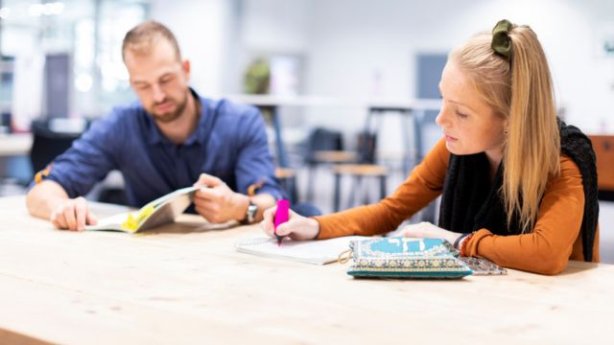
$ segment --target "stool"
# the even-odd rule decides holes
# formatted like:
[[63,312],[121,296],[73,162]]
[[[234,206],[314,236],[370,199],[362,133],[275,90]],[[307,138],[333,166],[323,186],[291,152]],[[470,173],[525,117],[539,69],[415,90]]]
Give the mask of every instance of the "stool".
[[[334,195],[333,205],[335,212],[340,210],[341,180],[341,176],[351,176],[354,180],[354,184],[349,199],[350,206],[354,205],[357,195],[357,191],[364,178],[376,178],[379,182],[380,196],[379,194],[380,199],[386,198],[387,168],[381,165],[367,164],[342,164],[334,167],[333,171],[335,176]],[[369,203],[369,201],[366,197],[362,200],[364,204]]]
[[348,163],[355,162],[357,157],[357,153],[352,151],[332,150],[321,150],[313,152],[313,159],[309,163],[308,177],[307,196],[308,201],[313,201],[313,194],[315,169],[317,165],[322,164],[331,164]]
[[282,188],[286,191],[288,195],[289,201],[293,204],[298,201],[298,194],[296,186],[296,173],[293,169],[287,168],[277,167],[275,170],[275,176],[279,182]]

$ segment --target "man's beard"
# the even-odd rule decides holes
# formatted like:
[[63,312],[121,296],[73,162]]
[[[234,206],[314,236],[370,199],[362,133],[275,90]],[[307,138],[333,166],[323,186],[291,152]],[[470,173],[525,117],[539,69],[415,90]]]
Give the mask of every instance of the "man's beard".
[[[183,101],[177,104],[177,106],[175,110],[169,113],[160,114],[153,111],[149,111],[157,122],[165,123],[169,123],[179,118],[183,113],[187,105],[187,97],[185,97]],[[154,104],[152,108],[155,109],[156,104]],[[162,102],[163,104],[166,100]]]

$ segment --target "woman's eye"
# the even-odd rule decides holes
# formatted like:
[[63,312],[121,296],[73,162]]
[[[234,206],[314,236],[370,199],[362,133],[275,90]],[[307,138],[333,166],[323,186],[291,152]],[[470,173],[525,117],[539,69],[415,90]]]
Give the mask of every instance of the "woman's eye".
[[457,116],[459,116],[461,118],[467,118],[468,116],[467,114],[459,112],[460,111],[456,111]]

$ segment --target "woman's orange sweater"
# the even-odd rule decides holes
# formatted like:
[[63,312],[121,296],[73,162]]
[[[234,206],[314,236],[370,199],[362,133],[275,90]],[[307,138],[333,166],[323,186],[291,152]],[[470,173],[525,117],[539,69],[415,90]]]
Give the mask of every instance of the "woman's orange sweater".
[[[534,230],[527,234],[503,236],[495,235],[488,229],[479,229],[468,240],[464,247],[468,255],[486,258],[501,266],[544,274],[557,274],[564,270],[569,260],[582,260],[583,256],[580,230],[585,202],[581,174],[575,163],[566,156],[561,156],[559,176],[549,179],[540,207]],[[450,154],[445,145],[445,140],[440,140],[419,165],[415,168],[404,182],[393,194],[375,204],[353,208],[348,210],[314,218],[319,222],[320,228],[319,239],[350,235],[372,235],[385,233],[394,230],[405,220],[437,198],[442,192]],[[593,251],[593,262],[599,262],[599,232],[597,228]]]

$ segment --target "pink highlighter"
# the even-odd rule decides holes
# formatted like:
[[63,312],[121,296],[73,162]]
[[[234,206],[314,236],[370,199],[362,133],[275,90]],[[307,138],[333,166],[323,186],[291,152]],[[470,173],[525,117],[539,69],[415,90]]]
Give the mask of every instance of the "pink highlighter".
[[280,246],[283,238],[283,236],[278,236],[276,232],[278,226],[288,221],[289,217],[289,211],[290,205],[289,201],[284,199],[280,199],[277,203],[277,208],[274,217],[274,233],[276,237],[278,242],[278,246]]

